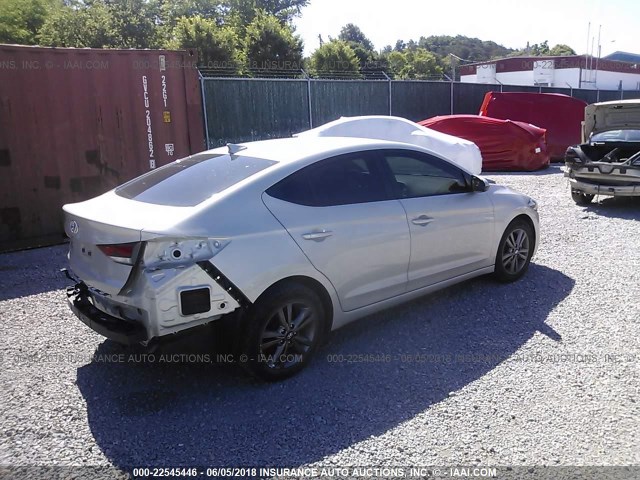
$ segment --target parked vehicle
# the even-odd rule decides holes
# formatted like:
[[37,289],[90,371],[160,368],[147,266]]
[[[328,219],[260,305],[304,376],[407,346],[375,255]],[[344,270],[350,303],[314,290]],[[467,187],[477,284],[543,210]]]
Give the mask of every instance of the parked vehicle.
[[473,115],[445,115],[429,118],[418,123],[423,126],[444,133],[460,137],[473,142],[479,147],[482,155],[482,171],[532,171],[549,167],[550,159],[547,149],[545,134],[546,130],[527,123]]
[[579,205],[589,204],[596,195],[623,196],[640,196],[640,99],[595,103],[585,108],[584,134],[585,143],[567,148],[565,157],[566,169],[565,174],[570,180],[572,198]]
[[578,143],[581,137],[581,124],[587,103],[582,100],[561,94],[512,92],[505,93],[488,91],[478,113],[482,116],[524,122],[546,129],[546,140],[551,161],[563,161],[565,152],[568,146]]
[[394,141],[401,141],[425,148],[440,155],[473,174],[480,174],[482,170],[482,155],[477,145],[473,142],[460,137],[437,131],[400,117],[386,116],[358,116],[356,117],[344,117],[321,126],[295,135],[297,137],[343,137],[364,138]]
[[[533,199],[478,177],[438,153],[417,145],[423,128],[416,125],[416,131],[398,136],[397,141],[335,136],[319,131],[290,138],[231,145],[187,157],[146,174],[94,199],[64,206],[66,231],[70,239],[69,264],[77,283],[68,293],[71,308],[84,323],[103,335],[123,343],[150,342],[228,316],[241,324],[240,348],[247,368],[256,375],[273,381],[295,373],[305,366],[329,331],[368,314],[464,280],[492,272],[501,281],[517,281],[526,271],[539,239],[537,205]],[[363,137],[383,120],[363,118],[359,122]],[[401,120],[386,117],[390,132]]]

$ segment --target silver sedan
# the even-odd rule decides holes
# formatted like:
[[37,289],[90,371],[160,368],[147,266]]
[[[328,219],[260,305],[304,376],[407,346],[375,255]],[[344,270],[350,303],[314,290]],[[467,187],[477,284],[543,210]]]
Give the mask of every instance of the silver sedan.
[[70,238],[69,276],[77,281],[68,291],[70,307],[82,321],[104,336],[125,343],[148,343],[223,318],[239,324],[238,353],[248,371],[269,381],[284,378],[304,368],[328,332],[373,312],[477,276],[493,273],[501,281],[515,281],[525,273],[539,241],[537,205],[531,198],[490,182],[429,149],[414,144],[375,139],[303,136],[228,146],[194,155],[150,172],[96,198],[64,207],[66,232]]

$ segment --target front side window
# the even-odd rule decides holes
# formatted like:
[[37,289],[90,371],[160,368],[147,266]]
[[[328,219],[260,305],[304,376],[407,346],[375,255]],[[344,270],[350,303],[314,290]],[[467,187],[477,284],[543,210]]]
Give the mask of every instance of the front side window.
[[396,196],[400,198],[410,198],[458,193],[470,191],[463,172],[456,167],[434,156],[418,152],[400,151],[390,151],[385,153],[385,161],[392,174]]
[[147,173],[117,188],[114,193],[122,197],[147,203],[171,206],[194,206],[251,176],[277,163],[275,161],[238,155],[231,156],[227,154],[213,155],[204,153],[195,155],[174,162]]
[[296,204],[319,207],[363,203],[389,200],[389,196],[380,173],[374,152],[359,152],[322,160],[293,174],[267,190],[268,195]]

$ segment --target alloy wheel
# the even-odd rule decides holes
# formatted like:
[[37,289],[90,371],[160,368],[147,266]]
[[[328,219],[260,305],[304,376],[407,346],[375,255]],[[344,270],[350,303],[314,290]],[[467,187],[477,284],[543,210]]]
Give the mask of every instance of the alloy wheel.
[[260,354],[270,369],[287,369],[301,362],[306,354],[311,350],[318,334],[318,317],[312,306],[299,302],[289,302],[276,309],[264,325],[260,338]]
[[530,243],[529,240],[529,236],[525,230],[520,228],[516,228],[508,236],[504,244],[502,255],[502,263],[505,271],[513,276],[518,273],[526,266],[529,254]]

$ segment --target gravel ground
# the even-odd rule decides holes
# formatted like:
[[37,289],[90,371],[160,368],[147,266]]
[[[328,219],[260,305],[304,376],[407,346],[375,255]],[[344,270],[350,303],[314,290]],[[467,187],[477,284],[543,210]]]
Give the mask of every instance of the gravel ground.
[[[0,403],[0,465],[112,465],[124,470],[139,465],[295,466],[308,465],[640,465],[640,253],[640,201],[606,199],[585,208],[573,204],[559,166],[533,174],[490,174],[491,178],[538,198],[543,233],[540,247],[527,276],[515,284],[501,285],[483,277],[365,319],[335,332],[314,363],[299,376],[278,384],[261,384],[246,377],[233,365],[176,360],[175,354],[206,355],[216,334],[214,327],[155,352],[153,363],[93,333],[72,315],[66,305],[64,289],[67,283],[57,271],[65,265],[65,246],[0,255],[1,378]],[[352,355],[370,355],[372,361],[365,362]]]

